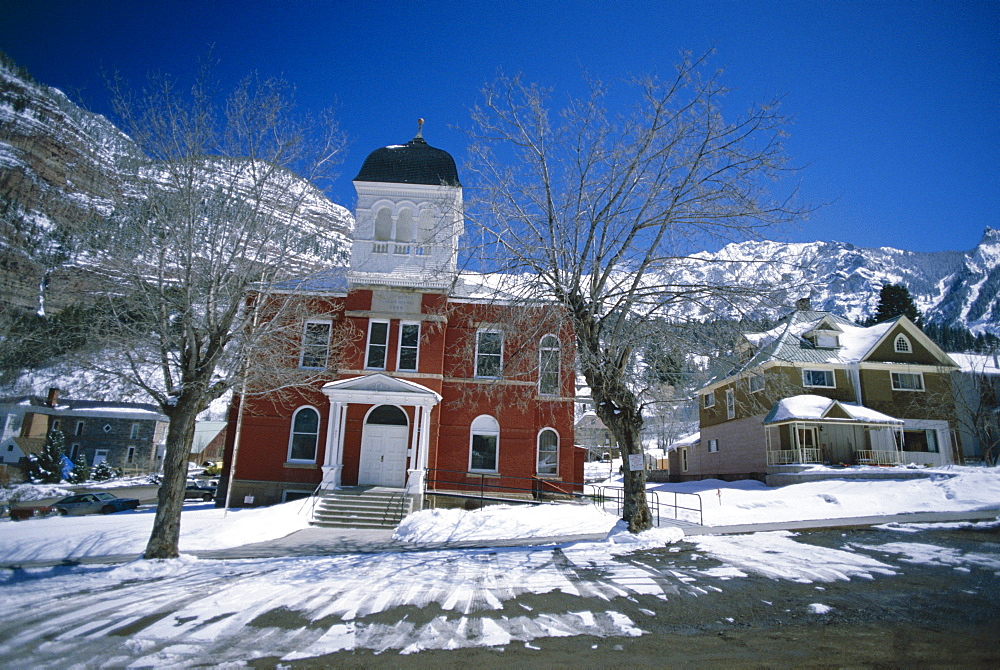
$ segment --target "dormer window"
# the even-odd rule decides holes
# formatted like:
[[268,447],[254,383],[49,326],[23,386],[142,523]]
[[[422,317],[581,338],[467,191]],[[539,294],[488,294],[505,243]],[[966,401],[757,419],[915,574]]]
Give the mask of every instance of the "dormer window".
[[819,348],[829,348],[827,349],[839,348],[839,340],[838,336],[832,333],[824,332],[820,332],[816,334],[815,344]]
[[900,334],[896,338],[894,342],[894,349],[896,353],[903,353],[907,354],[912,353],[912,347],[908,338],[904,335]]

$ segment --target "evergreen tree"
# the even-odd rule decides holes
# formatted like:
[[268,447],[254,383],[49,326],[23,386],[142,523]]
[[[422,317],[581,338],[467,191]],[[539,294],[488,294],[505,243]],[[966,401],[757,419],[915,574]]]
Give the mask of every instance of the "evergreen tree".
[[93,477],[94,481],[106,481],[112,479],[115,475],[115,470],[105,461],[103,461],[94,468]]
[[29,474],[31,481],[36,483],[57,484],[62,480],[64,449],[64,436],[61,430],[53,430],[48,433],[43,450],[31,459]]
[[922,317],[915,304],[906,286],[901,284],[884,284],[880,292],[879,302],[875,314],[866,321],[864,325],[872,325],[883,322],[901,315],[905,316],[918,326],[922,326]]
[[79,454],[74,462],[73,467],[70,473],[69,480],[71,483],[78,484],[88,481],[90,477],[90,469],[83,454]]

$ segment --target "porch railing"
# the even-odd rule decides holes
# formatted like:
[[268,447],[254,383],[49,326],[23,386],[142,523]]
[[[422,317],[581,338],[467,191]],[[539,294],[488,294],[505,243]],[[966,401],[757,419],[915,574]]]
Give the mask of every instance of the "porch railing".
[[901,453],[894,451],[872,450],[859,450],[855,452],[856,461],[858,464],[873,465],[897,465],[902,463]]
[[784,465],[796,463],[821,463],[819,449],[813,448],[802,448],[804,449],[784,450],[771,450],[767,451],[767,465]]

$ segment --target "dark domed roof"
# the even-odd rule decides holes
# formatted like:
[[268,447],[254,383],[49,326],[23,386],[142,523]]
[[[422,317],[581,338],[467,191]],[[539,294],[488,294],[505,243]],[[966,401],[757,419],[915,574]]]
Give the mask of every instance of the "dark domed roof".
[[460,186],[454,159],[448,152],[432,147],[419,134],[404,145],[394,145],[377,149],[368,155],[354,181]]

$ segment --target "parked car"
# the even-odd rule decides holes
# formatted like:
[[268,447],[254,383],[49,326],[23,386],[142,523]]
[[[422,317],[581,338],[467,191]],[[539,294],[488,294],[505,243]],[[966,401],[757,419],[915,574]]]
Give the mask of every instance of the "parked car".
[[9,511],[9,515],[12,521],[18,521],[32,518],[49,516],[54,513],[54,509],[50,506],[12,506]]
[[222,465],[223,465],[221,461],[211,462],[212,461],[207,461],[203,464],[204,468],[202,474],[208,476],[216,476],[220,474],[222,470]]
[[140,500],[129,498],[119,498],[107,492],[94,492],[74,495],[63,499],[53,504],[52,508],[60,515],[81,515],[93,513],[107,514],[137,508]]
[[217,491],[217,487],[206,482],[192,479],[188,481],[185,491],[185,499],[198,498],[207,501],[214,500]]

